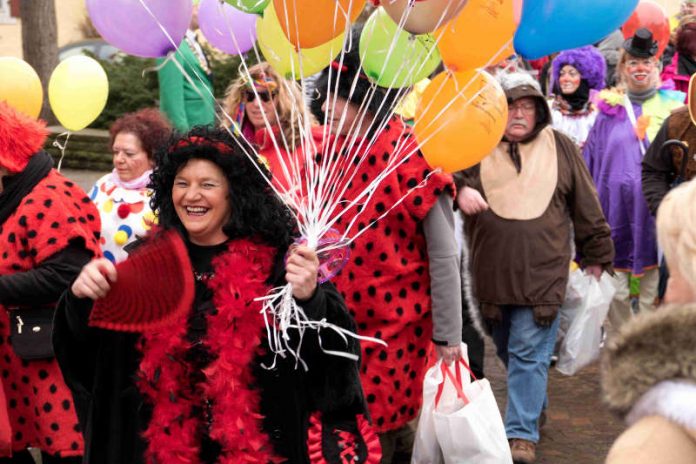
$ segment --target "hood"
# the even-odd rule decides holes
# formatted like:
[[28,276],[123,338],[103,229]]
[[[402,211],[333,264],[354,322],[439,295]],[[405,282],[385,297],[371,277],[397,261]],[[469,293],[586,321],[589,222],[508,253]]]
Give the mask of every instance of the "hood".
[[537,120],[534,130],[528,139],[532,139],[547,126],[551,124],[551,114],[548,104],[541,91],[539,84],[530,74],[522,72],[515,72],[517,73],[503,74],[498,78],[507,98],[508,104],[525,97],[530,97],[535,100],[537,107]]
[[663,381],[681,380],[696,384],[696,351],[694,347],[694,338],[696,334],[696,304],[685,305],[662,307],[654,313],[645,314],[635,318],[607,343],[602,360],[602,385],[604,401],[614,413],[624,417],[629,413],[637,401],[652,388]]
[[38,121],[17,111],[4,102],[0,102],[0,166],[15,174],[24,170],[28,163],[30,158],[42,148],[47,136],[47,132],[44,121]]

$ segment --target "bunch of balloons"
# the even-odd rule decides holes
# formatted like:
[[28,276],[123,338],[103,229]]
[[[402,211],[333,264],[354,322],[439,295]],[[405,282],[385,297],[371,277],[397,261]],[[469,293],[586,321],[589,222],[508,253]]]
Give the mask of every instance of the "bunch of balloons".
[[[531,60],[558,51],[590,44],[600,40],[625,22],[638,5],[638,0],[576,0],[572,2],[553,0],[383,0],[365,23],[359,45],[364,72],[375,85],[395,89],[408,88],[433,73],[442,61],[446,72],[435,79],[424,93],[415,118],[415,131],[425,156],[431,164],[451,171],[466,168],[480,161],[500,140],[506,118],[504,94],[496,81],[479,69],[496,64],[515,52]],[[198,17],[201,30],[212,45],[229,54],[244,54],[257,44],[267,61],[282,75],[297,79],[312,75],[325,67],[341,53],[345,34],[364,9],[367,0],[201,0]],[[92,22],[105,39],[128,54],[144,57],[163,57],[177,49],[192,21],[194,8],[191,0],[86,0]],[[624,28],[625,34],[652,21],[655,36],[664,41],[663,15],[657,18],[651,3],[645,0]]]
[[[48,86],[48,96],[52,111],[60,123],[69,131],[77,131],[85,128],[97,118],[105,106],[108,96],[108,81],[106,73],[98,62],[86,56],[72,56],[61,62],[53,71]],[[0,101],[4,101],[16,109],[33,118],[37,118],[41,111],[43,100],[43,91],[40,78],[31,66],[22,60],[12,57],[0,57]]]

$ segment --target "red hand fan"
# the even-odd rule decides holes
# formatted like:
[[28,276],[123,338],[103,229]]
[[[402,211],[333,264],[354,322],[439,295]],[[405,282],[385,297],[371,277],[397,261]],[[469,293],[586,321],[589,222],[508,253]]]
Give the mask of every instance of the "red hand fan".
[[96,301],[90,316],[88,325],[111,330],[129,332],[142,332],[167,325],[190,309],[194,296],[194,282],[192,268],[184,242],[176,231],[171,230],[162,232],[147,241],[132,252],[128,259],[116,265],[118,275],[117,282],[113,283],[109,292],[105,297]]

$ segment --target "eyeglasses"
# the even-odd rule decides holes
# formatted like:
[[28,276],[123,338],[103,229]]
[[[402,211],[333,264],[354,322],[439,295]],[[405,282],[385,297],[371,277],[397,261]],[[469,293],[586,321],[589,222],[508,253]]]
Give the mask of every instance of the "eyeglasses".
[[534,112],[537,106],[533,103],[527,103],[529,102],[526,103],[510,105],[509,108],[509,113],[514,113],[519,110],[524,114],[528,115]]
[[654,60],[645,58],[647,59],[631,59],[626,62],[627,67],[632,67],[634,68],[640,65],[641,65],[645,67],[653,67],[655,64]]
[[252,90],[245,90],[243,95],[244,99],[248,103],[253,102],[257,94],[262,102],[267,103],[271,101],[275,95],[275,93],[271,93],[263,91],[259,91],[255,92]]

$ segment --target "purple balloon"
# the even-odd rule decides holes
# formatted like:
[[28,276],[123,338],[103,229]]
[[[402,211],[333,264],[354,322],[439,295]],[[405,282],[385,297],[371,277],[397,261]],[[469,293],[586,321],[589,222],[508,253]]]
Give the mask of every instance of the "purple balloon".
[[191,21],[193,5],[191,0],[86,0],[87,9],[92,22],[97,30],[106,41],[130,55],[152,58],[165,56],[170,52],[176,50],[181,42]]
[[213,46],[229,54],[239,55],[248,51],[252,48],[256,40],[256,29],[257,15],[243,12],[219,0],[201,0],[199,11],[199,23],[202,33]]

